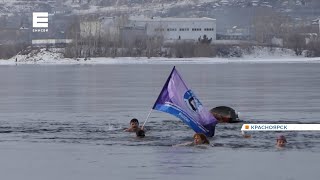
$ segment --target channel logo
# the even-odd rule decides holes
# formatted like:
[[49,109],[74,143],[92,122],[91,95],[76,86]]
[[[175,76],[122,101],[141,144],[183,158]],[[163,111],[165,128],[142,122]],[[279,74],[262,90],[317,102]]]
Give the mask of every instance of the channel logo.
[[48,32],[48,12],[33,12],[33,32]]
[[320,131],[320,124],[243,124],[241,131]]

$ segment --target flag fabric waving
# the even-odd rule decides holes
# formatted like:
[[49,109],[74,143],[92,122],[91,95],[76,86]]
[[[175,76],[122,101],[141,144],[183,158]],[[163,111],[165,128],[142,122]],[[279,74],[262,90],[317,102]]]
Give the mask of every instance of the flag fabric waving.
[[156,101],[153,107],[153,109],[168,113],[173,115],[179,118],[184,122],[197,133],[202,133],[210,137],[214,136],[215,126],[217,123],[217,121],[209,111],[205,108],[203,106],[193,92],[187,87],[179,73],[174,67]]

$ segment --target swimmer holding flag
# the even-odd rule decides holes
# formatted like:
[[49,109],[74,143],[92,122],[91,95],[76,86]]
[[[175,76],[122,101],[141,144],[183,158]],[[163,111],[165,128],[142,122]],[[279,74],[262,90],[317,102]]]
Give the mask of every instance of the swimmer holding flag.
[[187,87],[179,73],[174,66],[173,69],[168,78],[153,107],[150,111],[148,116],[146,120],[143,125],[144,126],[153,109],[171,114],[179,118],[197,133],[202,133],[209,137],[214,136],[215,128],[217,121],[209,111],[203,106],[199,100],[191,90]]

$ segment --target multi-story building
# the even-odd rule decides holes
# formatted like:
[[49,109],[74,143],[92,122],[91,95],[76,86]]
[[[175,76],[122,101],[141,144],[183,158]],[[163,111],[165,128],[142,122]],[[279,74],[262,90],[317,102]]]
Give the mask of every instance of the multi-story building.
[[129,18],[129,26],[134,27],[145,27],[146,35],[149,37],[163,37],[165,41],[170,40],[191,40],[198,41],[199,37],[203,38],[204,34],[208,39],[216,40],[216,20],[211,18],[207,18],[202,18]]

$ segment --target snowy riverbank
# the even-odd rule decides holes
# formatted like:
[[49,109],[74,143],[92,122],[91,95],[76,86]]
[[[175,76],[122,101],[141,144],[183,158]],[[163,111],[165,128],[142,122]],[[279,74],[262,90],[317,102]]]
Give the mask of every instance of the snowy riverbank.
[[100,57],[90,58],[86,60],[83,58],[72,59],[70,58],[64,58],[62,53],[54,49],[47,51],[43,48],[35,53],[24,55],[17,55],[8,60],[0,60],[0,65],[6,65],[29,64],[204,64],[227,63],[260,63],[295,62],[310,62],[315,63],[320,62],[320,57],[313,58],[309,58],[301,56],[295,56],[293,51],[285,49],[275,49],[272,51],[266,49],[260,48],[256,48],[254,52],[250,54],[246,54],[241,57],[222,58],[218,57],[210,58],[172,58],[156,57],[152,58],[142,57],[119,57],[115,58],[105,57]]

